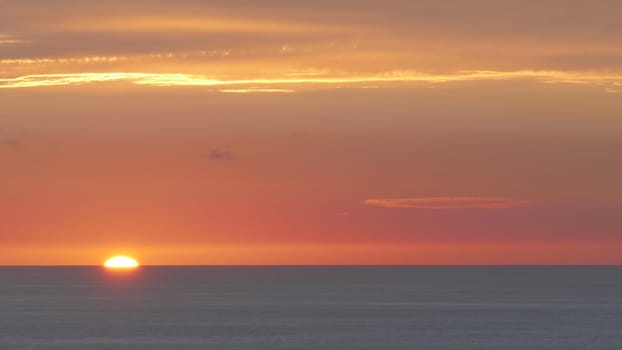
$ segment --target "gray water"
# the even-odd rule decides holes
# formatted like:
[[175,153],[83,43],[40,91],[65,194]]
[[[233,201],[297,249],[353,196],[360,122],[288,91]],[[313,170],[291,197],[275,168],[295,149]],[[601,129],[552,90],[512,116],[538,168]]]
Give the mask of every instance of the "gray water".
[[0,349],[357,349],[622,349],[622,268],[618,267],[144,267],[129,273],[115,273],[96,267],[5,268],[0,268]]

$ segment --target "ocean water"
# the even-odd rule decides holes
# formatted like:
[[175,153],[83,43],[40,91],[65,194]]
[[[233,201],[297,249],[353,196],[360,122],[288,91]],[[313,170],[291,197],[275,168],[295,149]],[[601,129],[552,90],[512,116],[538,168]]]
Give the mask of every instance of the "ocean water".
[[361,349],[622,349],[622,267],[143,267],[133,272],[115,273],[96,267],[0,267],[0,349]]

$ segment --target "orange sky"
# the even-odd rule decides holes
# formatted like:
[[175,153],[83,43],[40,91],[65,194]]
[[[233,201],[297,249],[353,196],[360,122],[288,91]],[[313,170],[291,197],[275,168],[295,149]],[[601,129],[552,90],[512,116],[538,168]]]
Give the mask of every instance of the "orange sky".
[[622,28],[618,20],[622,5],[616,1],[575,2],[470,1],[280,1],[140,1],[0,0],[0,264],[99,264],[116,253],[131,254],[145,264],[619,264],[622,245],[622,161]]

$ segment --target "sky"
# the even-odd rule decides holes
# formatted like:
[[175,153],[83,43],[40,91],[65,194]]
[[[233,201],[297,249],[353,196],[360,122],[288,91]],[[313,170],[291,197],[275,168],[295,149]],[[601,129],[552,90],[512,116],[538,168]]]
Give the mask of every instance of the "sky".
[[0,265],[99,264],[113,254],[130,254],[145,264],[299,265],[303,264],[622,264],[622,21],[622,2],[611,0],[582,1],[320,0],[137,1],[99,0],[0,0]]

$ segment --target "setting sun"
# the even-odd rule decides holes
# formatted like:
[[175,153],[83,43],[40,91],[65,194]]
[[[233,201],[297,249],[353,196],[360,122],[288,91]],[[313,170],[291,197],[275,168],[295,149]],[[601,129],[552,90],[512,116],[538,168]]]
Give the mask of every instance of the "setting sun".
[[126,256],[116,256],[107,260],[104,264],[105,268],[118,269],[128,269],[135,268],[139,266],[138,262],[134,259],[130,257]]

